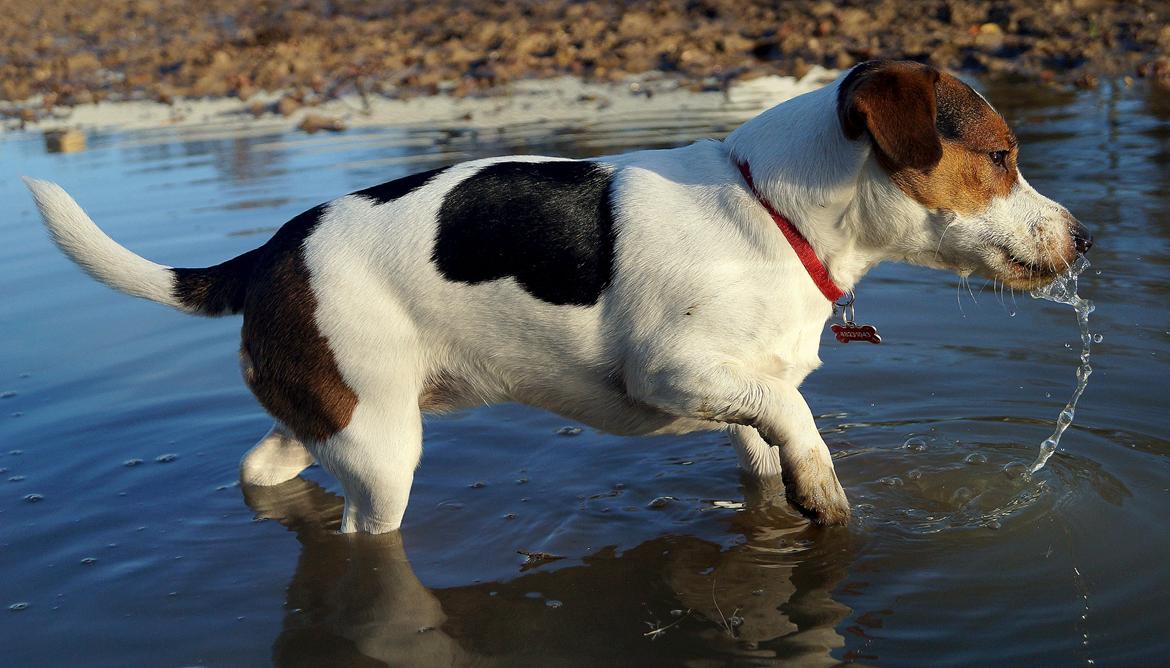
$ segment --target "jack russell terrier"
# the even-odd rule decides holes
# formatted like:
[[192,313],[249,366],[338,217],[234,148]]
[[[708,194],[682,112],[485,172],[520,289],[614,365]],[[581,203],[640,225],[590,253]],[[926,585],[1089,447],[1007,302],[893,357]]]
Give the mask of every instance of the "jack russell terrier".
[[[743,469],[764,481],[782,479],[789,503],[819,525],[847,523],[851,509],[799,385],[817,366],[821,332],[836,303],[872,266],[887,260],[982,275],[1025,290],[1052,280],[1092,244],[1089,234],[1065,208],[1035,191],[1017,171],[1017,141],[1001,116],[973,89],[952,76],[913,62],[875,61],[857,66],[831,85],[775,106],[740,126],[726,140],[584,160],[523,156],[476,160],[399,179],[340,197],[294,217],[260,247],[211,268],[171,268],[143,259],[108,238],[62,188],[46,181],[26,180],[56,245],[95,279],[126,293],[202,316],[243,315],[240,362],[245,380],[276,425],[241,461],[242,482],[269,486],[289,480],[316,460],[338,479],[346,497],[341,530],[377,533],[399,529],[422,450],[421,414],[505,401],[522,402],[615,434],[675,434],[727,429]],[[848,322],[838,338],[876,340],[876,334]]]

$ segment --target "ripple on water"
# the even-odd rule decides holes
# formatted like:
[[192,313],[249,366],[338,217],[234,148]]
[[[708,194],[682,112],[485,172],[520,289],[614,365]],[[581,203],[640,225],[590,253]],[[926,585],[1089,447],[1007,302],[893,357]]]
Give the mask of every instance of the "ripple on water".
[[1123,485],[1092,461],[1066,453],[1051,460],[1048,467],[1033,475],[1028,468],[1034,453],[1029,444],[969,443],[942,438],[930,440],[914,437],[924,442],[921,447],[863,450],[843,460],[858,473],[847,475],[855,481],[850,487],[857,516],[866,527],[882,527],[912,534],[929,534],[954,530],[999,529],[1030,525],[1060,507],[1089,494],[1095,494],[1114,504],[1127,494]]

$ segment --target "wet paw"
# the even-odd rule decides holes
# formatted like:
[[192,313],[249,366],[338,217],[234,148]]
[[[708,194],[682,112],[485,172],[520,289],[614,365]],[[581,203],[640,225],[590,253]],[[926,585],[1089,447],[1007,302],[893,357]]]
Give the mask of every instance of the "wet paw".
[[827,475],[808,476],[792,479],[785,477],[786,497],[790,505],[815,524],[822,526],[843,525],[848,523],[851,511],[847,497],[831,468]]

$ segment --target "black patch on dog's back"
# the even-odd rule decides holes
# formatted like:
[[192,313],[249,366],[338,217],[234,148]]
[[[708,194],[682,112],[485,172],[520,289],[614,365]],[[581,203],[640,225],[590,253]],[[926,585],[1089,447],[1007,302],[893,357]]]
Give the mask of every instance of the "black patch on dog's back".
[[350,194],[373,199],[380,204],[387,203],[402,197],[425,185],[429,180],[443,172],[447,168],[443,167],[415,174],[364,189]]
[[612,172],[595,163],[584,161],[550,161],[546,162],[506,162],[491,164],[455,186],[445,197],[438,215],[438,232],[432,259],[446,279],[472,284],[512,277],[532,296],[554,305],[595,305],[611,279],[614,247],[614,228],[611,201]]

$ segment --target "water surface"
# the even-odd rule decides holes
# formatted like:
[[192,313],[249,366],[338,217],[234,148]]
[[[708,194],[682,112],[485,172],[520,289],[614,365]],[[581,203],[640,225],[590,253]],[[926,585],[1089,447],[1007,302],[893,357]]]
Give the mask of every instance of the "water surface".
[[1079,339],[1073,310],[920,269],[890,265],[875,270],[859,287],[858,318],[881,326],[883,346],[839,345],[826,333],[822,367],[804,386],[855,509],[851,526],[820,531],[744,484],[721,434],[625,439],[582,429],[554,415],[509,404],[426,421],[426,449],[400,536],[339,537],[339,486],[318,467],[280,488],[240,490],[235,463],[270,424],[239,378],[236,359],[238,319],[196,319],[116,294],[87,279],[50,245],[16,176],[26,174],[60,181],[112,236],[152,260],[183,266],[212,264],[259,245],[285,219],[342,193],[464,158],[520,152],[584,156],[725,135],[737,111],[678,119],[644,115],[607,125],[526,124],[502,132],[433,128],[366,128],[334,136],[311,136],[243,123],[93,134],[83,154],[47,155],[39,135],[10,135],[0,144],[0,537],[0,632],[4,665],[725,665],[761,665],[799,659],[810,664],[1164,663],[1170,649],[1169,570],[1170,444],[1166,436],[1170,274],[1170,98],[1135,87],[1063,95],[1020,84],[987,91],[1018,131],[1024,172],[1038,189],[1068,205],[1098,236],[1080,293],[1096,302],[1094,376],[1060,450],[1033,479],[1022,476],[1074,385]]

